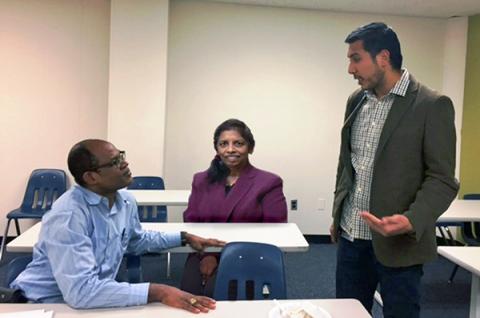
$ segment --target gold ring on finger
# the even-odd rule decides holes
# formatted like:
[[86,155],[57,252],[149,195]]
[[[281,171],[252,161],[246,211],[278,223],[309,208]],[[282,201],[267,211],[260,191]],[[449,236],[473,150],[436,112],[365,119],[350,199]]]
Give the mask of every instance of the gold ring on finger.
[[189,302],[192,306],[196,304],[197,303],[197,299],[193,297],[189,299]]

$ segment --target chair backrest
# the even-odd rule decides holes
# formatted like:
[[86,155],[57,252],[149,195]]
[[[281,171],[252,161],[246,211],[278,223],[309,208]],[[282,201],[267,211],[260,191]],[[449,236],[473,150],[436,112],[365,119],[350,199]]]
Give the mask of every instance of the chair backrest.
[[253,299],[257,300],[266,299],[286,299],[286,286],[283,254],[281,250],[276,246],[268,244],[247,242],[230,242],[223,248],[220,261],[217,272],[214,293],[215,300],[242,300]]
[[28,256],[20,256],[15,258],[9,262],[7,266],[7,270],[5,278],[5,287],[8,287],[13,280],[21,273],[32,260],[32,256],[30,255]]
[[[139,206],[138,208],[139,218],[141,222],[167,222],[167,210],[166,206]],[[154,176],[136,176],[128,187],[128,189],[135,190],[133,189],[152,190],[165,190],[164,180],[160,177]]]
[[21,208],[23,212],[41,215],[50,209],[53,202],[67,190],[67,178],[65,172],[59,169],[37,169],[32,171],[27,186]]
[[463,197],[464,200],[480,200],[480,194],[474,193],[470,193],[472,194],[465,194]]

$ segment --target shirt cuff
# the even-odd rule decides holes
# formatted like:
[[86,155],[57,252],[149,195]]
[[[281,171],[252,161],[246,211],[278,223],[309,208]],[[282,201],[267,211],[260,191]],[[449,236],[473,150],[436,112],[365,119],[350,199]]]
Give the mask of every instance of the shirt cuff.
[[181,233],[179,232],[168,232],[164,234],[167,240],[168,248],[181,246]]
[[131,291],[129,297],[127,306],[136,306],[143,305],[147,304],[148,300],[148,295],[149,287],[150,283],[140,283],[136,284],[130,284]]

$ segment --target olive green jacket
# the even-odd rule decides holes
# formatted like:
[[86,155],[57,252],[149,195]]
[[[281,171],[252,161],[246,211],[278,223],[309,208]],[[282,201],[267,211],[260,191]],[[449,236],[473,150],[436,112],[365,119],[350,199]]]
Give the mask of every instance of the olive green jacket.
[[[386,266],[398,267],[422,264],[436,257],[435,223],[438,218],[448,207],[457,194],[459,186],[454,176],[455,164],[456,139],[453,104],[449,98],[441,95],[418,82],[410,75],[410,84],[404,97],[396,96],[383,128],[374,159],[373,177],[370,192],[370,212],[379,218],[401,213],[407,217],[413,226],[414,232],[407,234],[385,237],[378,233],[372,231],[372,242],[377,259]],[[338,232],[342,210],[342,205],[353,185],[354,173],[351,161],[351,128],[357,114],[363,104],[362,91],[357,89],[348,99],[344,125],[341,132],[341,147],[337,174],[333,208],[334,230]]]

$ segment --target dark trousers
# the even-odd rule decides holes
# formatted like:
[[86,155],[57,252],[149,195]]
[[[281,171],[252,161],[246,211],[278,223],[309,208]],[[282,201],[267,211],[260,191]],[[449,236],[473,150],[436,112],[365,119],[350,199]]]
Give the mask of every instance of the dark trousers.
[[203,284],[202,276],[200,270],[200,264],[201,258],[200,254],[196,253],[190,253],[186,260],[181,283],[181,289],[195,295],[202,295],[210,297],[213,297],[216,276],[216,272]]
[[337,298],[357,298],[370,313],[373,305],[374,294],[377,286],[380,283],[380,292],[383,302],[383,310],[384,318],[416,318],[420,317],[420,281],[423,274],[423,265],[416,265],[396,268],[384,266],[377,261],[374,253],[372,244],[370,240],[355,240],[351,242],[345,238],[341,237],[338,244],[337,259],[336,282],[336,294]]

